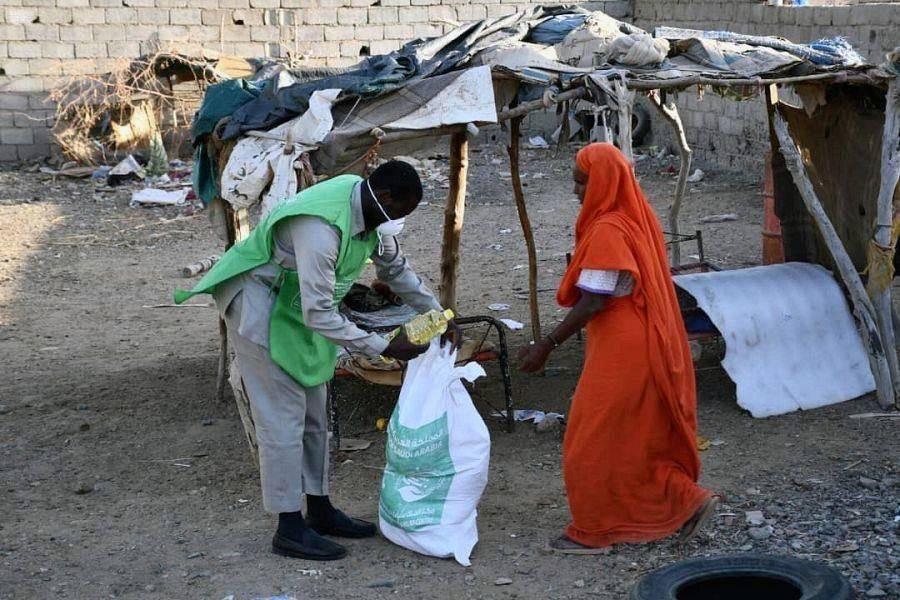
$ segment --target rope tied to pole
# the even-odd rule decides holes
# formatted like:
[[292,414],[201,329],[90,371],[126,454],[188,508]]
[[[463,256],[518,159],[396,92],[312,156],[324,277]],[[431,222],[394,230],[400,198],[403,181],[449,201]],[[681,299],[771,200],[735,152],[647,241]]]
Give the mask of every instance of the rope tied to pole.
[[[893,260],[896,246],[900,232],[900,216],[897,216],[891,226],[890,244],[886,246],[878,243],[874,238],[869,241],[867,252],[867,265],[863,273],[868,276],[866,290],[870,298],[882,293],[889,288],[893,280],[895,272]],[[887,227],[887,225],[881,225],[878,227]]]

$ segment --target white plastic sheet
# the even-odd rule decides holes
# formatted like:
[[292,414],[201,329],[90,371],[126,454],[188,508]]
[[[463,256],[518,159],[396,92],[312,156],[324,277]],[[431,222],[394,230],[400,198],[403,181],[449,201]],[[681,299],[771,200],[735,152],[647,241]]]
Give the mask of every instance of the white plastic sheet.
[[804,409],[812,409],[852,399],[873,391],[875,387],[867,356],[843,294],[832,275],[820,266],[802,263],[789,263],[739,270],[675,276],[675,284],[691,293],[725,338],[726,354],[722,364],[737,387],[737,403],[756,417],[767,417]]

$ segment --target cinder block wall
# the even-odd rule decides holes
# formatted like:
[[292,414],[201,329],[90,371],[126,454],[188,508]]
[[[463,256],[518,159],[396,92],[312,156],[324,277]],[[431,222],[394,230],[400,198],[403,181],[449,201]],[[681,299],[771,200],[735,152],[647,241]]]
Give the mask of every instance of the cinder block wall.
[[[868,3],[840,6],[774,7],[752,0],[734,0],[726,2],[710,0],[634,0],[634,24],[651,31],[657,25],[683,26],[689,28],[727,30],[750,34],[779,36],[801,43],[838,35],[846,37],[869,61],[879,65],[887,52],[900,45],[900,2]],[[763,97],[738,103],[709,94],[698,96],[696,89],[681,92],[677,101],[689,141],[698,157],[723,167],[755,173],[762,177],[764,153],[769,149],[769,144],[764,102]],[[673,141],[664,125],[657,118],[654,122],[654,140],[668,144]]]
[[[202,50],[244,57],[304,56],[304,64],[319,66],[345,66],[357,62],[363,49],[372,54],[386,53],[417,37],[440,35],[458,23],[506,14],[536,4],[515,0],[1,0],[0,5],[0,163],[37,159],[50,154],[50,134],[54,107],[45,103],[46,93],[63,76],[110,71],[117,59],[127,60],[158,48],[175,48],[184,53]],[[585,7],[625,19],[631,16],[631,0],[607,0],[584,3]]]

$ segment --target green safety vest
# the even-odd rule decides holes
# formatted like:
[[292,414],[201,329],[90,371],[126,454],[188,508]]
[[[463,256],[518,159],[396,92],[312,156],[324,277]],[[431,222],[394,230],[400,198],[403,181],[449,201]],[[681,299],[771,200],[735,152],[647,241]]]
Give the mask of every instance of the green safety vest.
[[[213,293],[220,284],[269,262],[273,252],[273,238],[275,225],[284,219],[302,215],[319,217],[340,231],[340,247],[335,269],[334,302],[339,304],[359,276],[378,242],[376,232],[367,232],[355,239],[351,233],[351,205],[349,201],[353,188],[362,179],[353,175],[342,175],[308,188],[283,203],[258,224],[249,237],[230,248],[204,277],[189,291],[175,290],[175,303],[181,303],[197,294]],[[269,322],[269,346],[271,359],[303,387],[315,387],[333,378],[338,348],[319,334],[304,325],[297,271],[282,268],[272,287],[277,294]]]

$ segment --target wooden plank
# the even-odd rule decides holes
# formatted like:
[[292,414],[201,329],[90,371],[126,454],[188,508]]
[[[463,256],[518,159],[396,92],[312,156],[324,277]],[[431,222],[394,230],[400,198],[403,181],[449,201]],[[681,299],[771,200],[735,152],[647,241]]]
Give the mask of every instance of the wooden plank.
[[459,247],[464,218],[468,164],[468,139],[465,132],[456,132],[451,137],[449,180],[450,185],[444,219],[442,246],[440,295],[443,308],[450,308],[457,312],[456,288],[459,262]]

